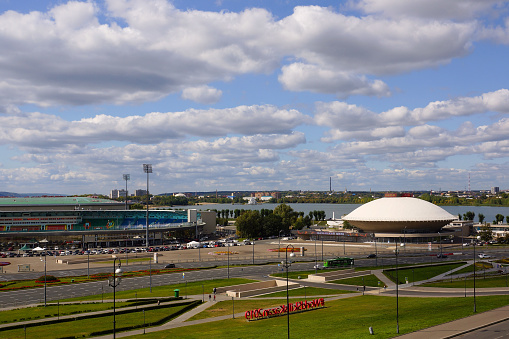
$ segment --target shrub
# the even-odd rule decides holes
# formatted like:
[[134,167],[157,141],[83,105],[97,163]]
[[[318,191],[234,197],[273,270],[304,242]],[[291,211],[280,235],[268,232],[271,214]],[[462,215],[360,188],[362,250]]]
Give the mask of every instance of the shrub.
[[42,275],[44,276],[41,276],[34,281],[37,283],[44,283],[46,280],[47,284],[49,282],[60,282],[60,280],[54,276],[50,275],[45,275],[47,276]]

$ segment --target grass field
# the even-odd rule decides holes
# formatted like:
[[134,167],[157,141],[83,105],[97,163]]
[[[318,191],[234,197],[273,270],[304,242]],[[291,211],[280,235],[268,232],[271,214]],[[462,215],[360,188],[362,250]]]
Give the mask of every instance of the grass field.
[[[392,297],[367,296],[362,296],[332,301],[325,303],[326,308],[290,315],[291,322],[290,331],[292,337],[359,338],[390,338],[396,336],[396,299]],[[243,318],[226,320],[146,334],[143,338],[222,338],[278,338],[287,337],[286,316],[250,322]],[[407,333],[464,317],[472,315],[473,309],[473,297],[465,298],[399,298],[399,316],[400,334]],[[509,298],[493,297],[477,297],[477,311],[481,312],[509,304]],[[232,314],[231,301],[218,306],[222,309],[220,314]],[[245,305],[235,302],[235,312],[243,312],[250,309],[250,305]],[[375,335],[370,335],[368,329],[372,325]]]
[[[476,288],[482,288],[505,287],[509,287],[509,276],[503,275],[492,277],[487,275],[485,279],[482,272],[476,272]],[[467,278],[469,279],[457,279],[449,280],[445,279],[441,281],[430,283],[420,285],[422,286],[428,287],[451,288],[473,288],[474,281],[472,277]]]
[[384,283],[379,280],[376,276],[372,274],[373,275],[368,275],[361,277],[356,277],[343,279],[332,281],[331,282],[331,283],[340,284],[353,285],[362,286],[379,287],[383,287]]
[[[302,297],[317,296],[324,295],[334,295],[339,294],[356,293],[352,291],[322,288],[306,287],[300,288],[289,290],[289,297],[295,297],[297,296]],[[286,297],[286,291],[277,292],[260,296],[254,298]]]
[[[398,269],[397,273],[399,284],[405,284],[407,278],[409,283],[416,281],[426,280],[461,266],[465,263],[450,263],[452,264],[432,266],[411,268],[406,268]],[[394,282],[396,282],[396,270],[389,271],[384,271],[385,275]]]
[[[71,322],[66,322],[26,328],[26,336],[23,328],[14,330],[0,331],[0,337],[12,339],[23,338],[54,339],[54,338],[89,337],[94,332],[108,330],[112,329],[113,325],[113,316],[106,316],[104,317],[80,320],[76,320]],[[134,312],[136,313],[116,314],[116,328],[119,329],[130,326],[137,325],[141,326],[145,323],[155,322],[181,310],[184,306],[176,306],[176,307]]]
[[[255,282],[254,280],[239,278],[233,278],[229,279],[221,279],[198,282],[192,282],[161,286],[156,286],[152,287],[152,293],[150,292],[150,288],[145,288],[126,291],[116,291],[116,299],[154,298],[161,297],[169,297],[174,295],[174,290],[179,288],[181,297],[185,297],[187,295],[198,295],[205,293],[206,296],[211,293],[214,287],[218,287],[234,285]],[[113,293],[104,293],[104,295],[99,294],[97,295],[65,299],[62,301],[80,301],[84,300],[88,301],[106,299],[113,299]]]

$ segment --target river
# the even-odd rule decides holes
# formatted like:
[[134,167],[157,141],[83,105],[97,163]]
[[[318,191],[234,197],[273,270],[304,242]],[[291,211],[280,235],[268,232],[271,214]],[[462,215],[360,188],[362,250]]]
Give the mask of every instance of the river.
[[[361,205],[359,204],[323,204],[319,203],[315,204],[311,203],[291,203],[287,205],[292,207],[294,211],[303,212],[307,215],[310,211],[317,210],[325,211],[327,219],[334,217],[338,220],[341,216],[349,213]],[[475,217],[474,221],[478,222],[478,214],[480,213],[485,216],[485,222],[493,223],[496,214],[502,214],[504,217],[509,215],[509,207],[472,206],[439,206],[453,215],[457,216],[458,214],[462,215],[468,211],[471,211],[475,213]],[[243,204],[210,204],[186,206],[175,206],[175,208],[205,210],[213,209],[220,210],[227,209],[231,211],[236,209],[255,210],[268,209],[272,210],[279,204],[271,204],[268,203],[264,204],[251,205]]]

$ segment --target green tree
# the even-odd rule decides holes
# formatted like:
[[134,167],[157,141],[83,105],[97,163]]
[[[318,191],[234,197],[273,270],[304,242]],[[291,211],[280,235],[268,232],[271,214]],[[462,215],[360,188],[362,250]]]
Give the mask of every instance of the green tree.
[[501,214],[497,214],[495,217],[496,219],[496,223],[498,224],[502,222],[503,222],[504,218],[505,217]]
[[282,229],[285,230],[289,230],[290,226],[293,224],[297,217],[298,213],[294,212],[294,210],[288,205],[284,204],[280,204],[274,208],[273,214],[275,214],[281,217],[282,219]]
[[280,230],[283,230],[286,234],[288,231],[288,229],[283,229],[282,218],[278,215],[272,213],[262,218],[261,223],[262,221],[262,226],[263,232],[262,236],[269,236],[278,235]]
[[482,224],[485,219],[485,216],[481,213],[478,214],[479,223],[480,223]]
[[481,238],[482,241],[487,242],[492,240],[493,238],[493,234],[491,228],[489,224],[481,226],[481,228],[479,234]]
[[464,220],[466,220],[473,221],[475,216],[475,213],[470,211],[467,211],[463,216]]
[[260,213],[256,210],[251,210],[245,212],[236,219],[235,224],[237,228],[237,233],[240,237],[253,238],[262,236],[263,232]]

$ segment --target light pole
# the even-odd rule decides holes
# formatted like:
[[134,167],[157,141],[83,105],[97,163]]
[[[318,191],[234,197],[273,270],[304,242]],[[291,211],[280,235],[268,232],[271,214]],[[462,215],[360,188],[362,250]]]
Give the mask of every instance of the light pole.
[[44,252],[44,287],[44,307],[46,307],[47,299],[47,281],[46,275],[47,277],[46,262],[46,258],[47,254],[45,250]]
[[324,261],[324,248],[323,237],[321,240],[322,249],[321,247],[322,251],[321,260]]
[[126,183],[125,198],[125,209],[128,210],[127,201],[128,194],[127,187],[127,183],[129,179],[130,181],[130,174],[123,174],[123,181],[124,179]]
[[254,266],[255,262],[255,251],[254,249],[255,243],[253,240],[252,244],[253,248],[252,247],[253,252],[252,250],[253,254],[253,262],[252,262]]
[[289,281],[288,274],[289,268],[291,265],[291,259],[289,262],[288,258],[288,254],[289,248],[291,248],[291,252],[290,257],[294,257],[295,255],[293,251],[294,250],[294,246],[290,244],[286,246],[286,260],[282,262],[282,266],[286,268],[286,279],[287,284],[286,288],[287,306],[287,321],[288,339],[290,338],[290,321],[289,312],[290,314],[289,305]]
[[228,244],[227,257],[227,278],[228,280],[230,276],[229,273],[229,259],[230,247],[230,243],[226,243]]
[[474,313],[476,313],[476,260],[476,256],[475,249],[477,240],[480,240],[480,236],[478,236],[473,243],[474,249],[473,254],[474,252],[474,286],[473,290],[474,294]]
[[[116,288],[120,283],[121,279],[120,275],[122,274],[121,264],[121,260],[115,256],[113,256],[114,260],[113,267],[113,276],[109,276],[109,286],[113,287],[113,295],[114,299],[113,306],[113,338],[116,338]],[[118,264],[118,268],[116,265],[117,258],[119,260]],[[116,274],[120,276],[117,278]]]
[[317,242],[317,238],[315,234],[315,274],[317,274],[318,265],[317,262],[317,247],[316,249]]
[[280,238],[282,230],[279,230],[278,237],[278,258],[280,258]]
[[90,262],[89,258],[90,252],[87,247],[87,278],[90,279],[89,269],[90,267]]
[[398,246],[398,242],[396,238],[396,247],[395,251],[396,261],[396,299],[397,303],[396,304],[396,309],[397,315],[396,313],[397,319],[396,317],[397,323],[397,334],[399,334],[399,292],[398,287],[399,283],[398,270]]
[[144,171],[147,175],[147,193],[146,212],[146,247],[148,251],[149,243],[149,194],[149,173],[152,173],[152,165],[150,164],[143,164],[143,169]]

